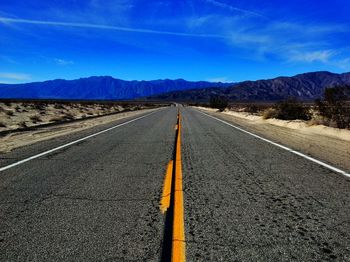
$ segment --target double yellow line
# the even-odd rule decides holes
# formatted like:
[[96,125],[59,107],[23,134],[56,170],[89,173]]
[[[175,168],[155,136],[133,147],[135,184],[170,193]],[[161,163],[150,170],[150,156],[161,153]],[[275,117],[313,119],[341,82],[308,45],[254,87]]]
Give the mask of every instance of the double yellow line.
[[[182,262],[186,261],[185,248],[185,241],[184,218],[184,203],[183,196],[182,173],[181,145],[181,116],[179,112],[177,117],[176,132],[176,136],[175,161],[170,161],[167,168],[164,181],[162,198],[160,204],[160,209],[164,214],[172,203],[173,204],[173,214],[172,237],[172,246],[171,261],[176,262]],[[174,186],[172,192],[172,181],[174,181]],[[173,203],[171,201],[171,194],[173,194]]]

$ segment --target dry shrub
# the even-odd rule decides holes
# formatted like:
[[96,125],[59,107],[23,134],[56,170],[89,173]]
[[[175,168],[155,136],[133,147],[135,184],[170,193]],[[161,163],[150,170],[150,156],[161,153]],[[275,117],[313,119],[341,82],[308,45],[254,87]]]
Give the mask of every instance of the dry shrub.
[[0,122],[0,127],[6,127],[6,124],[4,122]]
[[251,104],[247,105],[244,109],[244,111],[250,113],[255,114],[259,112],[260,111],[259,107],[255,104]]
[[9,110],[7,112],[6,110],[6,115],[11,116],[15,115],[14,114],[14,112]]
[[47,103],[34,103],[32,106],[32,108],[38,110],[42,111],[46,109],[47,105]]
[[30,121],[31,119],[33,123],[41,122],[42,121],[40,117],[37,115],[33,115],[35,116],[31,116],[30,119]]
[[310,108],[305,106],[294,98],[290,98],[288,99],[283,101],[276,104],[275,104],[274,108],[275,108],[277,112],[277,116],[276,117],[277,119],[288,120],[298,120],[296,119],[303,120],[309,120],[311,119]]
[[263,111],[262,117],[263,119],[267,119],[276,118],[278,114],[276,109],[272,108],[267,108],[267,109]]
[[314,117],[307,123],[309,126],[320,125],[325,125],[325,122],[323,118]]
[[20,126],[18,127],[25,128],[27,127],[27,125],[25,121],[21,121],[21,123],[20,121],[18,125]]
[[54,117],[49,120],[51,122],[61,122],[65,120],[64,116],[60,116],[58,117]]
[[326,88],[324,96],[324,100],[316,100],[316,106],[320,115],[324,118],[324,123],[330,126],[334,126],[338,128],[350,128],[350,105],[346,102],[350,97],[349,92],[350,94],[350,86],[342,86],[344,87]]
[[74,119],[74,116],[70,113],[66,113],[64,116],[65,120],[70,120]]
[[65,107],[61,104],[54,104],[54,108],[57,109],[64,109]]
[[228,105],[228,99],[222,96],[211,96],[210,99],[210,106],[211,108],[215,108],[219,109],[220,112],[224,111]]

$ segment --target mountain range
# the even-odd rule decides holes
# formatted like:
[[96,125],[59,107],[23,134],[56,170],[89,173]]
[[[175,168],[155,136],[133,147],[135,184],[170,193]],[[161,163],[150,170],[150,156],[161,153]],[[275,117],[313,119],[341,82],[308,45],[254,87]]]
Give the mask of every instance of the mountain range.
[[300,74],[292,77],[279,77],[267,80],[249,81],[237,83],[214,83],[202,81],[192,82],[181,79],[174,80],[128,81],[117,79],[107,76],[83,78],[75,80],[53,80],[49,81],[20,84],[0,84],[0,98],[25,99],[51,99],[84,100],[122,100],[140,98],[146,98],[152,100],[185,101],[208,101],[212,95],[224,96],[231,101],[278,101],[289,97],[293,97],[307,101],[322,97],[326,87],[350,84],[350,73],[337,74],[325,71]]
[[217,88],[215,87],[192,90],[176,91],[155,96],[153,99],[177,101],[207,101],[214,95],[226,97],[229,101],[277,101],[292,97],[297,98],[300,100],[309,101],[323,97],[325,88],[350,84],[350,73],[337,74],[325,71],[318,72],[314,72],[301,74],[291,77],[279,77],[267,80],[249,81],[241,82],[231,86],[222,88]]
[[81,78],[76,80],[64,80],[60,79],[41,82],[37,82],[21,84],[0,84],[0,98],[21,99],[54,99],[77,100],[121,100],[132,99],[151,96],[172,91],[190,90],[194,90],[199,88],[216,87],[225,87],[233,84],[223,83],[216,83],[201,81],[195,82],[187,81],[182,79],[172,80],[167,79],[163,80],[141,81],[127,81],[113,78],[109,76],[102,76],[96,77]]

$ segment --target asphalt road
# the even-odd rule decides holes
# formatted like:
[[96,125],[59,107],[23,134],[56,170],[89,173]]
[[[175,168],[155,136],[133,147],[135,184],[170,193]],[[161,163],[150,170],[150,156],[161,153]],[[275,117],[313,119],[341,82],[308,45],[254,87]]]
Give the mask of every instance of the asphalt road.
[[[173,107],[160,110],[143,118],[52,153],[0,172],[0,261],[160,261],[163,248],[165,217],[159,210],[164,175],[168,162],[174,155],[175,127],[177,110]],[[200,113],[193,108],[181,107],[182,123],[182,164],[184,195],[186,251],[186,261],[350,261],[350,179],[315,163],[251,136]],[[124,120],[21,148],[0,156],[0,167],[4,166],[129,120]]]

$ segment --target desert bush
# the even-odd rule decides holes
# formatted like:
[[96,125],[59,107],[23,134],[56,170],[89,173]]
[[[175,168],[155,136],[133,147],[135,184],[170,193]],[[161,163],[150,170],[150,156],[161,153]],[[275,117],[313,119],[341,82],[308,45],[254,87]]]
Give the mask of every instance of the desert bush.
[[64,109],[65,107],[61,104],[56,104],[58,103],[54,104],[54,108],[57,109]]
[[16,106],[15,108],[16,112],[20,112],[21,111],[21,107],[20,106]]
[[9,110],[7,112],[6,110],[6,115],[11,116],[15,115],[14,114],[14,112]]
[[33,109],[39,110],[41,111],[46,109],[47,105],[47,103],[34,103],[32,106]]
[[5,105],[9,107],[11,107],[12,103],[10,102],[5,102]]
[[305,120],[310,120],[311,118],[310,109],[302,104],[302,103],[293,98],[288,98],[290,99],[285,100],[274,105],[274,107],[276,111],[276,117],[277,119],[288,120],[298,120],[296,119]]
[[268,108],[264,110],[262,115],[263,119],[267,119],[276,118],[277,116],[277,110],[274,108]]
[[210,107],[212,108],[216,108],[220,110],[220,111],[224,111],[225,109],[228,105],[228,101],[225,97],[219,96],[211,96],[210,99]]
[[350,89],[350,86],[345,86],[341,87],[325,88],[324,99],[322,100],[319,99],[315,101],[316,107],[320,115],[325,119],[326,124],[331,126],[335,126],[338,128],[350,128],[350,105],[346,103],[349,97],[348,93]]
[[70,120],[74,119],[74,116],[71,114],[70,113],[66,113],[64,116],[65,121],[66,120]]
[[31,119],[33,123],[41,122],[42,121],[40,117],[37,115],[33,115],[35,116],[31,116],[30,119],[30,121]]
[[262,107],[257,105],[258,104],[249,104],[245,106],[243,111],[249,113],[255,114],[262,110]]
[[0,122],[0,127],[6,127],[6,124],[4,122]]
[[259,112],[259,108],[258,106],[254,104],[251,104],[247,106],[246,111],[250,113],[257,113]]
[[60,122],[65,120],[64,116],[60,116],[58,117],[54,117],[49,120],[51,122]]
[[18,125],[20,126],[18,127],[25,128],[27,127],[27,125],[25,121],[21,121],[21,123],[20,121]]

